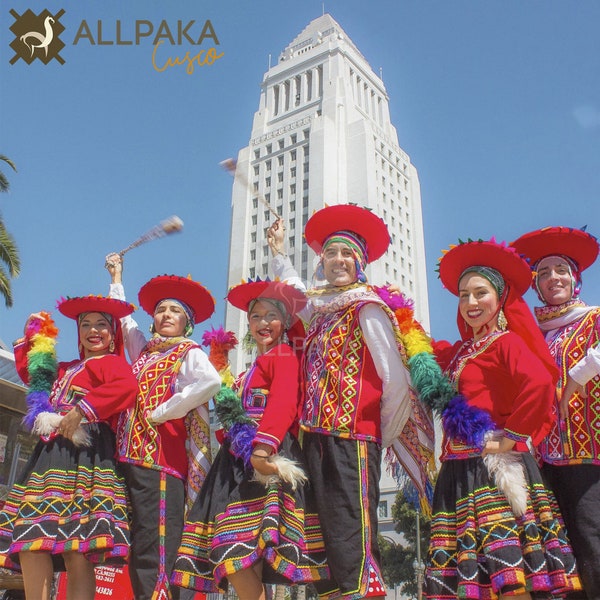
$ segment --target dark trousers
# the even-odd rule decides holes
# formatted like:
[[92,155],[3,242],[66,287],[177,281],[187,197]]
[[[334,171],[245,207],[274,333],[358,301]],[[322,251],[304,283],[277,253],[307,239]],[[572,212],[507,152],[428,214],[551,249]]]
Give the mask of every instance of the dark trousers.
[[380,495],[379,485],[382,450],[377,443],[344,439],[315,433],[304,433],[302,445],[324,537],[327,560],[333,581],[314,583],[319,594],[332,593],[337,587],[345,595],[364,595],[368,582],[368,570],[370,566],[379,575],[381,562],[377,539],[378,525],[377,513]]
[[562,466],[543,464],[542,472],[548,486],[556,497],[565,523],[567,535],[572,546],[585,594],[568,596],[571,598],[584,598],[600,600],[600,466],[587,464]]
[[[129,567],[130,578],[136,600],[150,600],[160,573],[160,561],[161,545],[159,525],[160,521],[161,494],[160,487],[161,472],[149,468],[123,463],[122,468],[128,489],[132,511],[131,534],[131,557]],[[166,487],[164,500],[165,520],[164,549],[165,556],[164,567],[167,577],[171,574],[182,535],[184,516],[185,488],[183,481],[166,473]],[[179,599],[179,588],[172,586],[171,591],[174,600]]]

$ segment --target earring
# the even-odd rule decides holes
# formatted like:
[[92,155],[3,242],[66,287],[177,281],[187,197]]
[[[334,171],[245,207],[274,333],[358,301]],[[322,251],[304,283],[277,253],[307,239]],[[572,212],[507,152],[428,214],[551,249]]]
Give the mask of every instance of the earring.
[[114,340],[111,340],[109,344],[109,351],[110,353],[114,353],[115,348],[115,344]]
[[498,326],[501,331],[505,331],[507,329],[507,325],[508,325],[506,317],[502,309],[499,311],[498,318]]
[[287,334],[287,330],[286,329],[283,333],[282,340],[283,343],[289,345],[289,338]]

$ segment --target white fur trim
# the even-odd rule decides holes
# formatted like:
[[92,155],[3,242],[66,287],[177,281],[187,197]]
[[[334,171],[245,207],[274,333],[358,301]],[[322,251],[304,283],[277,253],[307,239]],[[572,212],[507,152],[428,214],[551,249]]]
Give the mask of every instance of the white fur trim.
[[[61,415],[50,412],[42,412],[37,415],[35,420],[32,432],[35,434],[42,436],[48,436],[54,433],[59,426],[63,418]],[[78,447],[86,446],[90,446],[91,440],[87,431],[80,425],[79,425],[76,430],[71,441]]]
[[[494,453],[486,455],[483,460],[490,476],[494,481],[499,490],[504,494],[516,517],[522,516],[526,512],[527,504],[528,491],[524,468],[519,452],[509,451],[511,452]],[[503,431],[497,432],[488,432],[485,437],[486,441],[493,439],[497,439],[503,435]]]
[[303,485],[307,480],[307,476],[297,462],[277,454],[266,459],[278,468],[278,475],[263,475],[255,470],[253,480],[261,483],[267,487],[270,485],[279,483],[281,481],[286,482],[291,484],[293,490],[297,489],[298,485]]

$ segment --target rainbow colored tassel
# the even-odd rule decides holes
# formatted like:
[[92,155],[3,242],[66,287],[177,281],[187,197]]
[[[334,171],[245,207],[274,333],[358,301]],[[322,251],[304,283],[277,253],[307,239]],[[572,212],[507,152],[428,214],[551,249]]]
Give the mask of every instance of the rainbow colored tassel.
[[26,426],[31,430],[38,415],[43,412],[55,412],[49,400],[51,390],[57,374],[57,364],[55,347],[58,331],[49,313],[41,311],[40,318],[31,319],[26,328],[25,336],[31,347],[27,353],[27,364],[29,380],[29,386],[26,401],[28,409],[23,421]]
[[457,393],[449,379],[442,371],[434,357],[431,341],[421,326],[414,318],[414,302],[400,293],[390,293],[389,289],[376,287],[375,290],[382,299],[395,313],[401,333],[400,338],[406,349],[412,382],[422,402],[441,418],[447,434],[466,444],[483,448],[485,433],[496,428],[488,412],[469,405],[465,397]]
[[228,356],[229,351],[233,350],[236,346],[238,341],[234,333],[230,331],[226,331],[222,326],[215,330],[214,326],[211,330],[204,332],[202,339],[202,345],[209,348],[209,359],[211,363],[219,373],[224,384],[230,386],[233,384],[234,378],[231,373]]

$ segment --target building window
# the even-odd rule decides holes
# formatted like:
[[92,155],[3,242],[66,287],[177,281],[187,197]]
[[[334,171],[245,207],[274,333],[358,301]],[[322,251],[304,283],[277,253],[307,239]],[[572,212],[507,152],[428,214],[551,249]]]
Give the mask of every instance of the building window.
[[257,209],[258,205],[258,198],[253,198],[252,203],[252,205],[253,209]]
[[251,235],[251,241],[252,243],[256,243],[256,241],[257,237],[256,232],[252,232]]
[[[289,211],[291,212],[295,212],[295,205],[296,205],[295,201],[291,201],[289,204]],[[294,190],[295,192],[295,189]]]
[[250,257],[252,261],[255,261],[256,257],[256,250],[252,249],[250,253]]
[[292,167],[290,170],[290,177],[292,178],[296,177],[296,167]]
[[283,174],[284,173],[280,172],[277,177],[279,183],[282,183],[283,181]]
[[260,166],[256,165],[254,167],[254,175],[258,176],[259,174],[259,167]]
[[284,147],[284,141],[285,140],[281,139],[278,141],[278,145],[279,149],[283,149]]
[[290,157],[291,161],[296,161],[296,154],[297,156],[296,150],[292,150],[290,153]]
[[284,157],[285,156],[281,155],[278,158],[278,164],[279,166],[283,166],[284,162]]
[[265,163],[266,167],[266,170],[269,171],[271,170],[271,160],[267,160]]
[[260,157],[260,149],[254,151],[254,155],[255,159],[259,159]]
[[388,502],[386,501],[380,501],[378,508],[378,516],[381,520],[382,519],[388,518]]
[[266,187],[270,187],[271,185],[271,179],[272,178],[268,177],[265,179],[265,183]]
[[303,131],[303,135],[305,140],[308,140],[309,138],[310,131],[307,129]]
[[290,193],[291,195],[295,195],[296,193],[296,184],[291,184],[290,187]]
[[269,249],[268,245],[267,245],[263,247],[263,257],[268,257],[269,253]]
[[253,267],[251,267],[250,270],[250,278],[254,279],[256,276],[256,269]]
[[266,147],[266,153],[269,154],[272,152],[272,144],[267,144]]
[[283,198],[283,191],[282,189],[278,189],[277,192],[277,198],[278,200],[282,200]]
[[268,209],[264,211],[264,220],[267,221],[268,221],[270,212]]
[[290,140],[291,138],[291,144],[295,144],[297,141],[297,136],[296,134],[292,134]]

